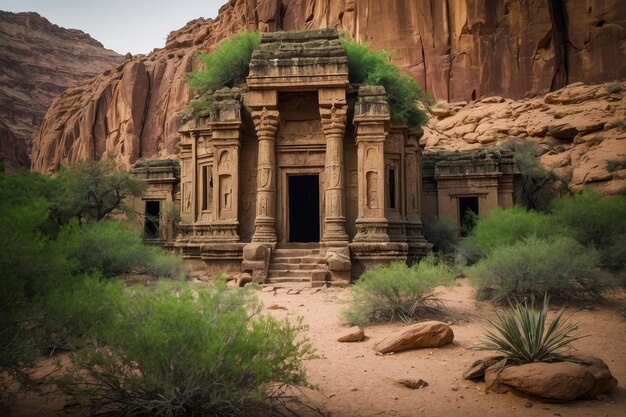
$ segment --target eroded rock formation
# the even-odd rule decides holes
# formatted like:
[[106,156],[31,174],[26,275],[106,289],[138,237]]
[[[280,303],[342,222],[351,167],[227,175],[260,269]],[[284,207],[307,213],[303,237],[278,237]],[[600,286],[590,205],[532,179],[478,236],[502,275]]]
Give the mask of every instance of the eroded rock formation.
[[530,144],[544,166],[551,168],[575,190],[587,184],[592,184],[609,193],[623,189],[626,185],[626,81],[594,85],[572,84],[565,88],[532,99],[514,100],[497,97],[489,97],[469,104],[465,102],[446,104],[432,110],[434,115],[423,129],[426,152],[465,150],[497,145],[513,140],[523,140]]
[[595,82],[626,78],[626,59],[624,55],[626,12],[619,0],[523,1],[452,0],[431,2],[417,2],[413,0],[231,0],[221,8],[217,19],[197,19],[169,35],[165,47],[145,56],[134,57],[119,68],[67,92],[53,104],[35,140],[32,168],[42,171],[54,171],[62,161],[72,162],[82,158],[100,158],[107,154],[115,155],[127,166],[138,158],[169,155],[175,151],[179,114],[191,96],[185,85],[184,73],[198,65],[194,57],[197,52],[210,50],[225,37],[245,29],[267,31],[335,27],[357,40],[371,43],[374,48],[384,48],[393,53],[393,60],[410,73],[428,93],[437,99],[447,101],[470,100],[493,95],[517,98],[545,93],[576,81]]
[[82,31],[62,28],[49,22],[44,18],[35,13],[13,13],[0,11],[0,159],[4,159],[8,169],[14,169],[20,166],[30,166],[30,149],[32,136],[42,120],[52,100],[69,86],[83,82],[97,74],[122,62],[123,57],[112,51],[104,49],[101,44]]

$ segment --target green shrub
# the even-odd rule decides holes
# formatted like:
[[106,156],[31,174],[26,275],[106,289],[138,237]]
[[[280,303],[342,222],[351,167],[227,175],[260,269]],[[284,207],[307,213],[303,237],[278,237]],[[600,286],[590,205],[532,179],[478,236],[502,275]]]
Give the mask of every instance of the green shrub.
[[341,316],[345,322],[355,325],[366,325],[371,323],[401,320],[408,322],[422,319],[426,315],[437,313],[443,306],[436,291],[437,286],[453,284],[454,277],[448,267],[443,264],[437,264],[435,258],[431,256],[410,267],[400,261],[387,266],[377,266],[367,270],[351,288],[351,305],[342,311]]
[[269,407],[267,400],[289,400],[277,386],[307,386],[302,361],[310,356],[312,351],[308,341],[296,337],[303,325],[291,325],[287,320],[279,321],[269,316],[260,316],[261,304],[242,290],[227,290],[225,282],[219,282],[211,289],[194,289],[181,283],[176,290],[161,284],[153,293],[143,288],[134,288],[132,292],[117,293],[122,300],[112,322],[102,333],[98,345],[72,355],[72,366],[61,379],[56,381],[63,390],[86,406],[88,414],[103,413],[113,416],[245,416],[258,412],[262,415],[283,415]]
[[83,271],[98,271],[107,277],[117,276],[128,273],[146,271],[156,276],[178,277],[181,273],[182,267],[182,261],[172,255],[165,253],[162,249],[144,245],[139,235],[123,222],[112,220],[104,220],[82,227],[78,232],[80,237],[76,249],[76,256]]
[[604,195],[593,189],[585,189],[573,196],[556,200],[552,205],[552,209],[555,221],[568,229],[570,234],[583,245],[594,247],[602,253],[603,265],[608,267],[615,263],[616,245],[624,241],[626,234],[626,195]]
[[487,216],[480,218],[472,230],[471,235],[461,243],[461,252],[468,261],[476,261],[480,258],[488,255],[495,249],[502,246],[509,245],[530,236],[547,237],[559,232],[553,225],[553,221],[549,215],[527,210],[518,206],[506,209],[498,208],[491,210]]
[[456,227],[448,218],[436,216],[434,222],[428,222],[424,224],[424,236],[429,242],[433,244],[433,250],[444,253],[453,253],[457,244],[457,231]]
[[547,324],[549,298],[545,296],[542,309],[537,312],[534,307],[534,300],[529,307],[527,300],[522,304],[518,302],[505,312],[495,312],[496,318],[488,320],[489,325],[482,345],[476,346],[477,350],[494,351],[503,354],[503,359],[498,366],[513,364],[517,365],[535,362],[562,360],[567,357],[557,352],[582,337],[573,334],[579,327],[575,324],[570,322],[570,317],[563,318],[565,306],[557,313],[549,326]]
[[562,236],[549,239],[532,236],[509,245],[496,247],[488,256],[469,269],[469,274],[477,288],[476,296],[480,299],[487,299],[497,302],[502,302],[511,299],[519,300],[530,297],[540,297],[546,294],[551,297],[563,300],[598,296],[611,285],[610,276],[598,269],[600,262],[600,255],[598,251],[583,246],[571,238]]
[[349,82],[356,84],[379,85],[384,86],[387,94],[392,120],[396,123],[406,124],[411,127],[420,126],[426,123],[427,115],[416,105],[423,97],[422,91],[414,79],[390,62],[390,58],[384,50],[374,51],[366,44],[361,44],[345,39],[341,39],[342,44],[345,48],[348,59],[349,75]]
[[245,79],[249,71],[249,65],[253,51],[258,47],[260,40],[260,34],[257,32],[242,32],[224,41],[211,53],[198,55],[198,59],[204,63],[206,69],[188,73],[189,81],[189,87],[196,92],[201,95],[209,91],[215,91],[226,86],[231,87],[245,82]]

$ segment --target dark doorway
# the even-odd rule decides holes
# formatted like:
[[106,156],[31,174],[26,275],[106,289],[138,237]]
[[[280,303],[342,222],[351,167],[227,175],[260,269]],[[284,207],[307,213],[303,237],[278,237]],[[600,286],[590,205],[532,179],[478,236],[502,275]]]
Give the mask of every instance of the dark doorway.
[[459,200],[459,217],[461,228],[461,236],[463,237],[468,236],[475,225],[478,215],[479,210],[478,205],[478,197],[460,197]]
[[144,237],[148,239],[156,239],[160,237],[159,223],[160,211],[160,201],[145,201],[145,214],[144,233]]
[[319,203],[319,179],[318,175],[294,175],[288,177],[289,220],[289,242],[319,242],[320,238]]

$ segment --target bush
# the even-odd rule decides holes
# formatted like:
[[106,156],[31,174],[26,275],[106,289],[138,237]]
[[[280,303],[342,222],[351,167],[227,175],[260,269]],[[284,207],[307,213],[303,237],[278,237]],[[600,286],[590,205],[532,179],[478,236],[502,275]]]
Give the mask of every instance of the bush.
[[225,282],[219,282],[212,288],[199,290],[183,285],[176,291],[162,284],[152,293],[142,287],[117,294],[122,301],[115,318],[103,333],[97,346],[72,355],[73,366],[57,382],[62,390],[86,405],[88,414],[97,413],[130,416],[242,416],[261,411],[268,415],[281,415],[268,407],[268,400],[288,400],[276,386],[307,385],[302,362],[312,354],[308,341],[295,338],[303,326],[260,315],[261,304],[242,290],[227,290]]
[[453,253],[457,244],[457,228],[448,218],[436,216],[434,222],[426,223],[424,225],[424,236],[429,242],[433,244],[433,250],[444,253]]
[[600,262],[600,254],[595,250],[586,248],[571,238],[562,236],[551,239],[532,236],[510,245],[497,247],[485,258],[469,269],[469,274],[476,284],[477,290],[477,298],[501,302],[511,299],[521,300],[530,297],[540,297],[546,294],[552,298],[565,300],[575,298],[596,297],[612,284],[610,276],[597,268]]
[[613,245],[616,240],[626,234],[626,195],[606,196],[593,189],[588,188],[573,196],[557,199],[552,206],[552,211],[557,222],[570,230],[574,238],[584,245],[591,245],[601,250]]
[[487,256],[496,248],[514,243],[529,236],[547,237],[559,232],[553,225],[553,221],[549,215],[526,210],[521,207],[517,206],[507,209],[495,208],[485,217],[480,218],[474,227],[470,236],[463,241],[460,246],[461,252],[469,262],[474,262],[483,257]]
[[396,123],[406,124],[410,127],[422,126],[427,120],[427,115],[416,105],[423,97],[422,91],[415,80],[392,63],[388,55],[384,50],[372,51],[368,44],[361,44],[344,39],[341,39],[342,44],[345,48],[348,59],[349,75],[349,81],[354,84],[383,85],[387,94],[392,120]]
[[215,91],[226,86],[231,87],[245,82],[245,79],[249,71],[249,65],[253,51],[258,47],[260,40],[260,34],[257,32],[242,32],[224,41],[211,53],[198,55],[198,59],[205,64],[205,69],[188,73],[189,81],[189,87],[199,94],[203,94],[209,91]]
[[520,140],[512,141],[503,144],[503,147],[514,152],[514,157],[521,173],[522,191],[521,199],[525,207],[535,210],[546,210],[553,199],[567,192],[567,187],[566,180],[556,175],[552,169],[546,169],[537,157],[535,153],[535,145],[531,142]]
[[536,312],[533,301],[529,308],[527,300],[522,304],[518,302],[508,311],[502,313],[495,311],[496,318],[488,320],[490,326],[487,330],[483,344],[476,347],[477,350],[497,351],[503,355],[503,360],[499,363],[501,367],[510,364],[518,365],[535,362],[561,360],[566,357],[557,352],[582,337],[571,334],[578,329],[577,325],[569,321],[570,317],[563,319],[564,307],[557,313],[549,326],[546,324],[548,314],[549,298],[545,296],[542,309]]
[[153,275],[160,276],[177,277],[181,274],[182,266],[182,260],[166,253],[162,249],[144,245],[139,235],[124,223],[114,220],[104,220],[84,227],[77,231],[79,238],[76,250],[76,256],[83,271],[98,271],[107,277],[118,276],[126,273],[147,271]]
[[341,316],[345,322],[355,325],[365,325],[377,322],[387,322],[400,319],[406,322],[421,320],[425,315],[436,313],[443,307],[441,300],[437,296],[436,287],[443,285],[451,285],[455,278],[448,267],[443,264],[437,264],[435,258],[431,256],[410,267],[400,261],[387,266],[377,266],[367,270],[351,288],[351,305],[342,311]]

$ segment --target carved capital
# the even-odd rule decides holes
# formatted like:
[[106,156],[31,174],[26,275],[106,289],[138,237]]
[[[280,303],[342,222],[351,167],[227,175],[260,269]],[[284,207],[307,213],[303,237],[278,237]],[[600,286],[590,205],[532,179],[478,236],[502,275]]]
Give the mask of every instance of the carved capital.
[[338,101],[328,104],[320,105],[320,112],[322,128],[326,136],[338,136],[343,137],[345,130],[347,115],[347,106],[344,99],[344,101]]
[[279,114],[278,110],[266,107],[262,107],[261,109],[252,111],[252,117],[259,140],[265,139],[266,140],[275,140],[279,124]]

